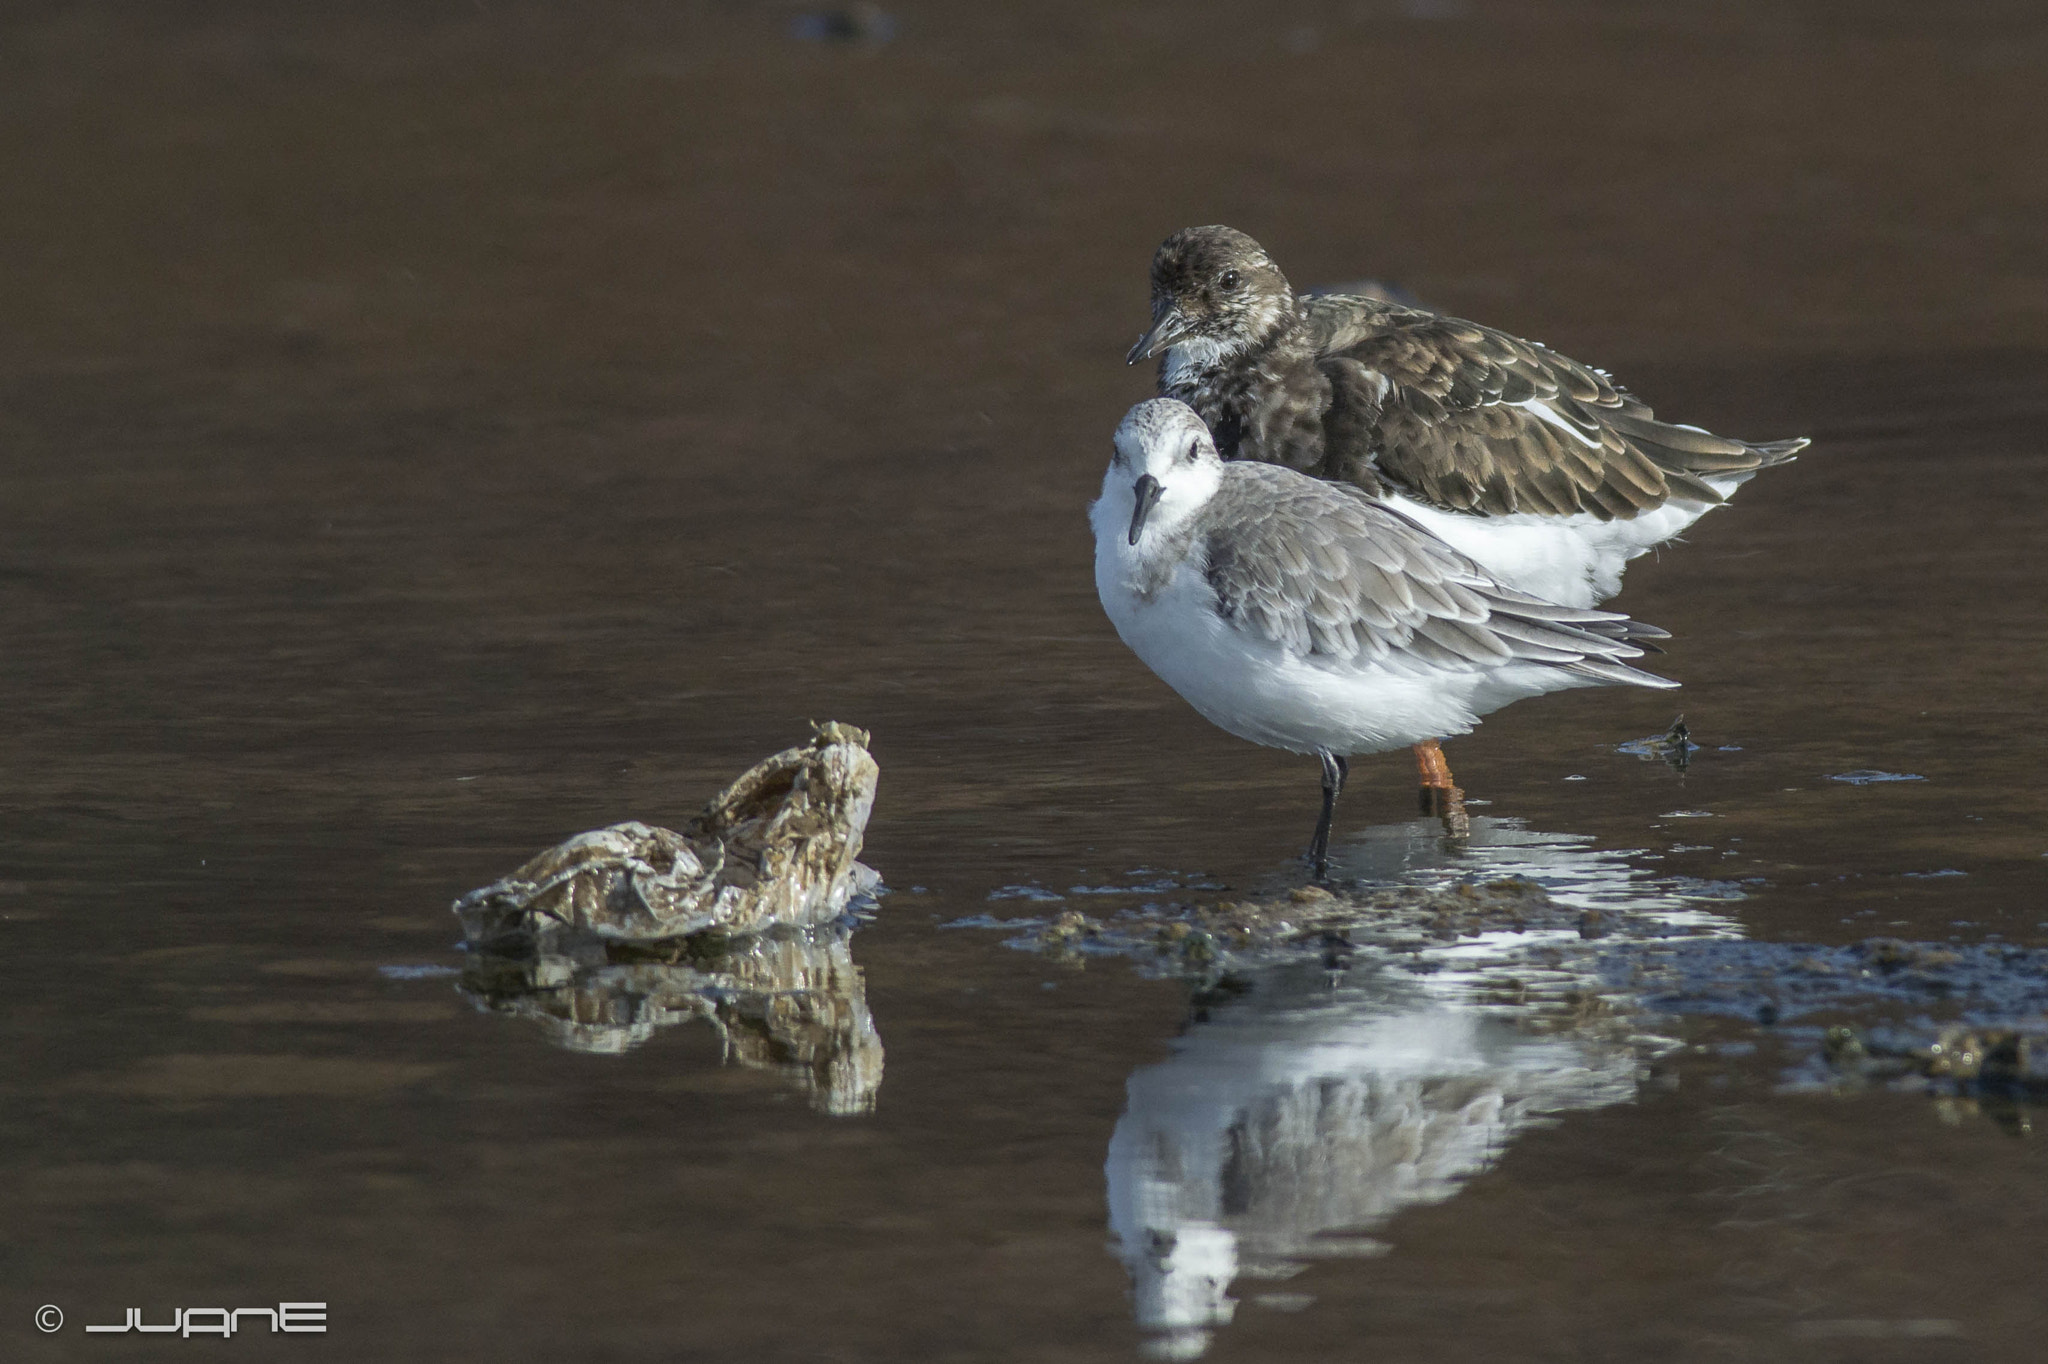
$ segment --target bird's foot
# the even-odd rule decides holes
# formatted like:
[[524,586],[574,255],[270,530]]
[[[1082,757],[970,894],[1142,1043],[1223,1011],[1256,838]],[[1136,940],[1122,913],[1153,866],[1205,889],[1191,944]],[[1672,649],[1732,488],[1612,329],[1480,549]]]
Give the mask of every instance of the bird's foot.
[[1470,837],[1471,821],[1465,807],[1463,788],[1447,785],[1440,787],[1423,787],[1420,791],[1420,803],[1424,814],[1441,819],[1447,836],[1460,839]]

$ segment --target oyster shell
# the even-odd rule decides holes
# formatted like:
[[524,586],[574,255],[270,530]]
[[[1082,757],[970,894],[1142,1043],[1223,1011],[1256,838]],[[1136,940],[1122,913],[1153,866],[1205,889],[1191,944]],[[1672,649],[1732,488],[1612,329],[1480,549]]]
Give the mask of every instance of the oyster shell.
[[505,878],[460,897],[453,905],[471,949],[538,953],[578,936],[628,943],[657,942],[712,931],[743,935],[778,925],[803,926],[822,923],[842,913],[851,897],[879,883],[874,873],[856,862],[879,777],[865,731],[836,722],[816,723],[810,743],[778,752],[742,774],[678,832],[633,821],[578,835],[536,856]]

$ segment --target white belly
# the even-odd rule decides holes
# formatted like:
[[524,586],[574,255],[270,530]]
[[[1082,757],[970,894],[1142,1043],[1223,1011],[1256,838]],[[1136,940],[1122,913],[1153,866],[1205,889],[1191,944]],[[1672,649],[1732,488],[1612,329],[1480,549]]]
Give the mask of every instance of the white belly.
[[[1484,516],[1445,512],[1394,494],[1383,500],[1491,572],[1507,586],[1561,605],[1590,608],[1619,592],[1626,562],[1676,537],[1713,506],[1702,502],[1673,500],[1633,519],[1602,521],[1591,515],[1554,516],[1524,513]],[[1724,496],[1750,477],[1745,473],[1708,480]]]

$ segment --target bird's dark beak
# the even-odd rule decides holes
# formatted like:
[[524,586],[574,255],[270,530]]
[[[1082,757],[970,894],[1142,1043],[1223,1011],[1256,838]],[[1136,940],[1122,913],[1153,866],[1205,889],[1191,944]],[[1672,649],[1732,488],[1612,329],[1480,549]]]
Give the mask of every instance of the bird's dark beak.
[[1177,308],[1169,305],[1156,314],[1153,325],[1127,353],[1127,364],[1134,365],[1141,360],[1150,359],[1171,346],[1188,332],[1188,321]]
[[1147,474],[1136,479],[1133,488],[1135,505],[1128,536],[1129,544],[1136,546],[1145,523],[1163,491],[1162,487],[1158,480]]

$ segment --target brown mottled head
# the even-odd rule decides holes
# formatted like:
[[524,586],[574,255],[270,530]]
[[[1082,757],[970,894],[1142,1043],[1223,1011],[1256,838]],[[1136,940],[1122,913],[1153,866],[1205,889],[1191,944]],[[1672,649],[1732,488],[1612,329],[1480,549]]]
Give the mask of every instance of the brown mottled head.
[[1205,340],[1228,352],[1267,340],[1293,310],[1294,298],[1289,282],[1256,241],[1235,229],[1219,225],[1184,229],[1162,242],[1151,263],[1152,325],[1126,358],[1132,364],[1190,340]]

